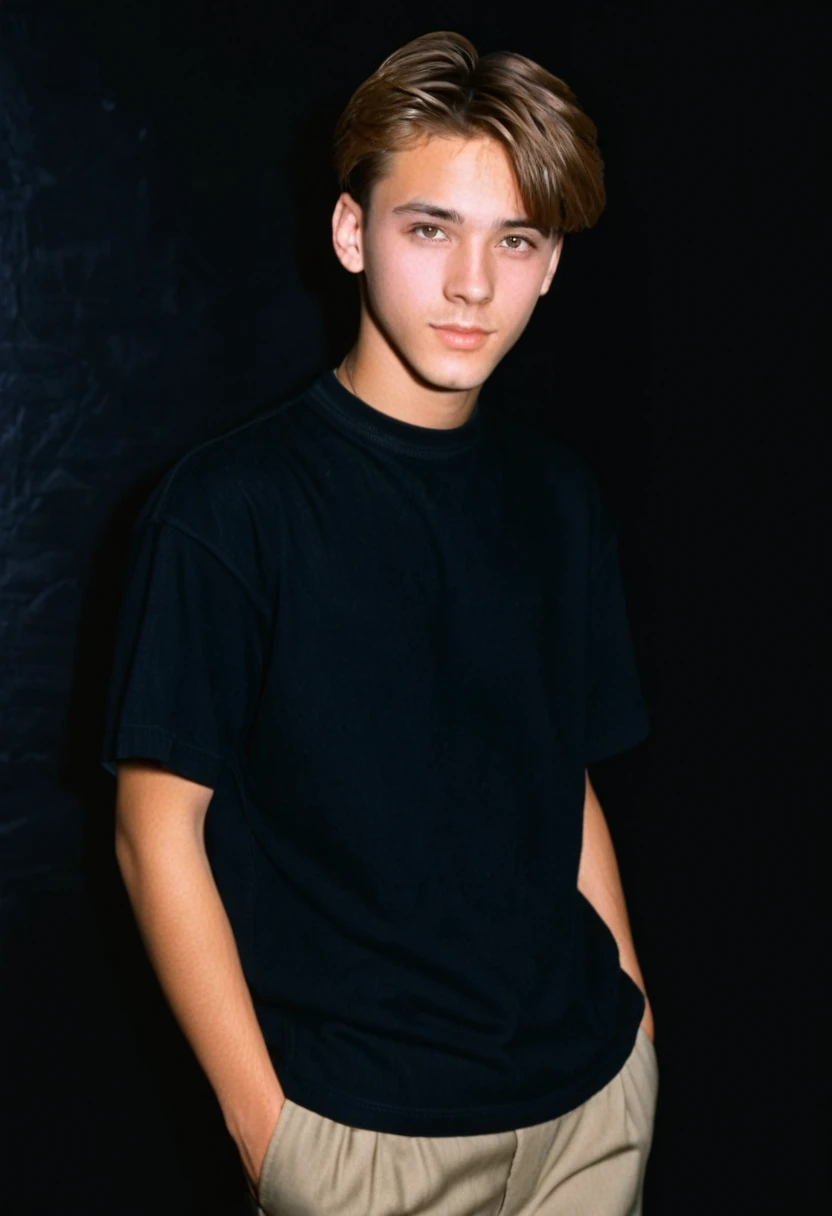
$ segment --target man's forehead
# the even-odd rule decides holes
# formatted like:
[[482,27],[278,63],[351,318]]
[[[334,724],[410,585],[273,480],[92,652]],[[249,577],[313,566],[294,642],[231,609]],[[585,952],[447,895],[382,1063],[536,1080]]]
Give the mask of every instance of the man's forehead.
[[413,148],[392,153],[385,177],[378,182],[385,209],[393,213],[430,214],[456,224],[492,224],[495,217],[518,221],[524,218],[524,210],[511,164],[504,149],[495,140],[434,137]]

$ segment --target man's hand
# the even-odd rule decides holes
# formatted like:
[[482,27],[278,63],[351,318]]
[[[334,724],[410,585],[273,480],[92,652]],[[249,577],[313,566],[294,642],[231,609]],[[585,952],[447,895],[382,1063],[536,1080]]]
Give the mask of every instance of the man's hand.
[[248,1187],[255,1200],[260,1203],[260,1186],[262,1179],[262,1171],[266,1153],[285,1104],[285,1094],[278,1103],[276,1111],[272,1109],[266,1118],[260,1121],[248,1131],[235,1137]]
[[654,1028],[653,1015],[633,942],[620,875],[611,838],[604,814],[587,773],[585,779],[585,797],[582,850],[579,869],[578,888],[608,927],[615,938],[619,951],[620,966],[645,995],[645,1009],[641,1024],[650,1039],[654,1042]]

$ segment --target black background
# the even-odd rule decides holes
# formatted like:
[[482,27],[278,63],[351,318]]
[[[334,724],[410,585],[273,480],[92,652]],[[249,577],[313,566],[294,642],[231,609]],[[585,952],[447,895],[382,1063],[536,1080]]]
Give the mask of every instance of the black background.
[[567,80],[599,127],[609,204],[596,229],[568,239],[553,288],[486,387],[500,408],[525,411],[590,461],[618,527],[633,633],[654,730],[648,742],[592,771],[612,828],[657,1027],[661,1088],[645,1215],[813,1211],[826,1184],[822,961],[818,940],[825,789],[809,772],[823,753],[817,647],[820,594],[809,585],[823,545],[811,529],[825,475],[816,460],[828,381],[812,360],[825,294],[817,267],[827,220],[812,194],[824,159],[828,37],[826,5],[745,5],[549,4],[542,10],[448,3],[376,10],[345,4],[123,0],[118,4],[2,4],[0,168],[0,499],[3,527],[0,628],[2,1002],[0,1210],[11,1215],[105,1211],[123,1216],[238,1212],[242,1176],[213,1095],[166,1007],[141,947],[112,854],[114,780],[98,764],[104,696],[127,537],[137,511],[159,476],[188,448],[246,418],[341,359],[356,333],[357,291],[330,248],[329,219],[338,191],[329,163],[332,125],[352,91],[398,45],[432,29],[458,29],[485,51],[520,50]]

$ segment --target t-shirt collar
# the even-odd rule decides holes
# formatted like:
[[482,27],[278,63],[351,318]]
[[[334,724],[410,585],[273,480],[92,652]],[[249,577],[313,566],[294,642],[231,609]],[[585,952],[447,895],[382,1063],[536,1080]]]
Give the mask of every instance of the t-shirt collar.
[[405,454],[431,456],[449,455],[469,449],[479,440],[482,430],[482,414],[478,400],[465,423],[453,428],[439,428],[420,426],[392,416],[368,404],[342,384],[334,368],[322,373],[309,387],[313,405],[331,421],[345,430],[364,440]]

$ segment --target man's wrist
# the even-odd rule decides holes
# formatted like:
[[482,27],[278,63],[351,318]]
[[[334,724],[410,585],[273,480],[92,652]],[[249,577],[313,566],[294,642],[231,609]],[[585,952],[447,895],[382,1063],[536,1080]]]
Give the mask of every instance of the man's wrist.
[[250,1190],[256,1199],[263,1164],[267,1148],[283,1110],[285,1095],[278,1085],[278,1093],[273,1094],[267,1105],[252,1113],[253,1117],[227,1127],[237,1147]]

